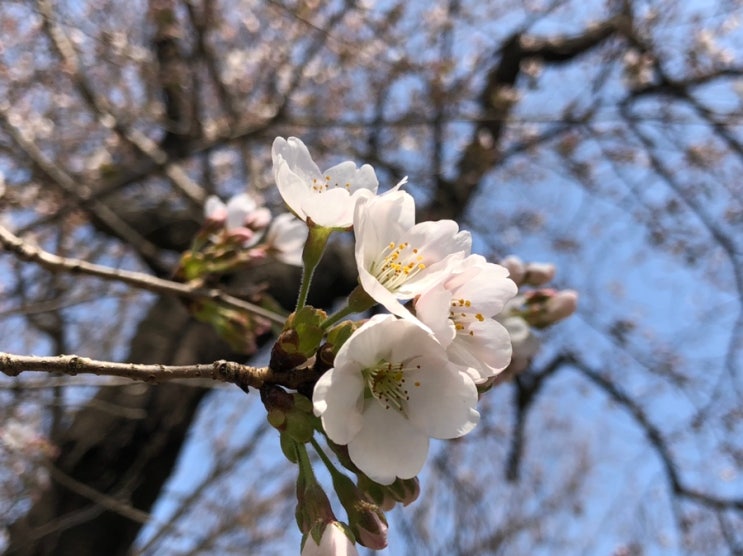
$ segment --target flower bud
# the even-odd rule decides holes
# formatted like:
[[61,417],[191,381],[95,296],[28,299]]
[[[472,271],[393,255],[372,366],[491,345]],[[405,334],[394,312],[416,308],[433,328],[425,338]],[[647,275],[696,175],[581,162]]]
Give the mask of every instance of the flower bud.
[[325,311],[309,306],[305,306],[289,316],[282,332],[273,346],[269,365],[271,369],[278,372],[291,370],[302,364],[315,354],[324,334],[322,323],[327,317]]
[[362,324],[360,322],[347,320],[336,325],[328,331],[327,340],[318,351],[314,367],[314,371],[321,372],[333,367],[335,356],[338,351],[355,330]]
[[397,478],[391,485],[381,485],[369,479],[366,475],[360,474],[358,478],[358,485],[360,489],[384,511],[388,511],[392,509],[396,503],[402,503],[404,507],[416,500],[420,493],[420,487],[417,477],[410,479],[403,479]]
[[296,330],[292,329],[282,331],[272,348],[269,366],[272,370],[278,372],[292,370],[307,361],[307,357],[303,354],[299,352],[299,336]]
[[348,529],[346,525],[337,521],[332,521],[327,523],[320,523],[313,527],[308,534],[304,537],[301,556],[358,556],[358,552],[354,544],[352,534]]
[[527,293],[525,296],[525,310],[522,316],[530,325],[539,328],[544,328],[557,322],[565,318],[574,313],[577,308],[578,293],[573,290],[566,290],[558,291],[551,289],[543,289]]
[[363,500],[359,500],[355,503],[353,511],[349,513],[350,526],[359,543],[363,546],[376,550],[381,550],[387,546],[387,522],[383,512],[376,504]]
[[522,286],[526,271],[526,267],[521,259],[513,255],[509,255],[503,259],[498,264],[508,269],[509,273],[509,278],[515,282],[517,286]]
[[552,324],[571,315],[577,310],[578,294],[575,290],[562,290],[549,300],[546,305],[547,314]]
[[364,546],[377,550],[387,547],[387,522],[383,512],[378,505],[370,501],[362,491],[346,476],[339,473],[333,473],[333,485],[343,506],[347,513],[351,530],[359,543]]
[[525,268],[525,274],[523,278],[523,283],[527,285],[538,287],[550,282],[554,277],[556,273],[556,269],[555,265],[548,263],[528,263]]
[[222,224],[226,221],[228,213],[226,205],[217,197],[212,195],[207,198],[204,208],[204,215],[207,220],[214,223]]
[[314,432],[315,419],[312,413],[312,405],[308,398],[298,393],[289,394],[277,386],[264,386],[261,390],[261,397],[267,410],[267,419],[269,423],[283,434],[287,435],[293,440],[300,443],[306,443],[310,441]]
[[391,485],[387,485],[387,490],[395,501],[401,503],[404,507],[415,501],[420,496],[420,484],[417,476],[409,479],[405,479],[397,478]]

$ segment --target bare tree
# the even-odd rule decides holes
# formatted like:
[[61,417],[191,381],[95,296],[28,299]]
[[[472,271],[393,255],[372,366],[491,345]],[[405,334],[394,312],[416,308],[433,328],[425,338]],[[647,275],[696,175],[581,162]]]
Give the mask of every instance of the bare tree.
[[[293,471],[283,463],[253,386],[263,380],[251,371],[273,336],[265,325],[243,346],[228,345],[189,311],[197,303],[225,303],[249,312],[273,298],[273,310],[293,309],[299,271],[275,262],[196,286],[171,281],[179,260],[202,225],[205,198],[250,190],[278,212],[281,204],[271,176],[270,145],[275,136],[297,135],[330,163],[337,156],[372,163],[387,187],[407,175],[422,219],[454,218],[474,233],[477,249],[494,260],[514,251],[526,260],[550,260],[560,268],[556,285],[581,292],[579,315],[541,335],[542,349],[527,369],[481,398],[482,422],[471,436],[435,449],[422,477],[421,501],[392,514],[393,553],[468,554],[530,553],[539,550],[570,553],[740,553],[743,549],[742,345],[743,341],[743,168],[740,2],[729,0],[705,7],[667,1],[547,2],[407,2],[199,0],[82,1],[10,0],[0,5],[0,190],[2,194],[2,352],[180,366],[184,375],[166,384],[67,376],[60,372],[1,381],[0,496],[8,554],[278,554],[295,549]],[[312,291],[314,305],[329,307],[356,285],[347,242],[337,241],[325,258]],[[245,364],[231,369],[210,364],[222,360]]]

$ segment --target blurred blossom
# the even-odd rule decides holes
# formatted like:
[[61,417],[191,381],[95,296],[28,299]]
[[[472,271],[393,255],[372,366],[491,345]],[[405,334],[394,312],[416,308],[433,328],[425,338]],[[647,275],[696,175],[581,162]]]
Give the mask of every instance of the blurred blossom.
[[250,195],[243,193],[232,197],[226,204],[215,196],[210,196],[205,203],[204,213],[207,220],[217,223],[223,223],[227,236],[241,239],[245,247],[253,245],[259,240],[261,234],[271,221],[270,211],[265,207],[259,206]]
[[284,213],[274,218],[265,238],[266,250],[267,253],[283,263],[296,266],[302,266],[302,251],[308,235],[308,228],[303,222],[290,213]]

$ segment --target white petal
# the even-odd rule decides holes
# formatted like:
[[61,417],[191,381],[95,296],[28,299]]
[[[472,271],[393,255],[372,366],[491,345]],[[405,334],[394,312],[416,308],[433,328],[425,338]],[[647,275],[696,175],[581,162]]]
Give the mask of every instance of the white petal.
[[307,148],[301,140],[295,137],[290,137],[286,140],[278,136],[274,141],[272,148],[272,156],[275,172],[281,158],[288,164],[290,170],[297,175],[303,180],[308,183],[313,179],[320,179],[322,175],[319,168],[312,159]]
[[313,397],[313,405],[314,413],[321,418],[323,428],[330,439],[339,444],[348,444],[360,430],[362,425],[362,416],[364,384],[360,373],[339,372],[335,369],[331,369],[320,377],[314,388]]
[[279,158],[279,162],[274,167],[275,179],[280,193],[284,201],[291,211],[295,213],[301,220],[306,220],[306,215],[303,208],[306,198],[309,194],[307,183],[305,180],[293,171],[285,160]]
[[368,164],[364,165],[359,169],[356,164],[350,161],[346,161],[330,168],[324,172],[324,176],[330,178],[328,185],[342,188],[346,190],[350,193],[363,189],[376,193],[378,186],[378,181],[372,167]]
[[507,329],[495,320],[487,319],[482,322],[472,323],[468,329],[474,333],[470,336],[467,332],[459,333],[449,347],[448,352],[451,361],[456,364],[472,368],[477,372],[472,378],[477,382],[494,375],[506,368],[510,362],[512,353],[511,339]]
[[384,249],[393,241],[398,241],[409,227],[414,226],[415,212],[414,198],[405,192],[397,191],[377,197],[361,200],[355,207],[353,227],[356,238],[356,245],[355,250],[357,265],[368,269]]
[[381,359],[388,359],[393,339],[388,327],[397,320],[394,316],[387,314],[380,314],[372,317],[352,334],[338,351],[335,358],[335,366],[345,372],[349,366],[352,371],[376,365]]
[[451,293],[440,284],[424,292],[415,302],[415,307],[416,317],[430,328],[438,341],[445,347],[451,343],[456,334],[454,323],[449,318],[452,297]]
[[305,197],[302,207],[303,211],[316,225],[324,227],[341,227],[346,228],[351,226],[353,221],[353,213],[355,202],[347,191],[341,188],[334,188],[321,192],[315,192],[311,191]]
[[408,402],[408,413],[411,422],[429,436],[443,439],[460,437],[472,430],[479,421],[479,414],[476,409],[478,397],[476,386],[470,376],[445,363],[423,365],[421,370],[405,377],[410,398]]
[[383,408],[376,400],[370,400],[365,410],[363,427],[348,446],[350,459],[372,480],[381,484],[391,484],[396,477],[405,478],[415,477],[423,467],[428,453],[429,438],[417,429],[396,410]]
[[387,360],[394,363],[403,363],[424,357],[437,358],[446,362],[446,353],[442,345],[435,339],[430,330],[417,319],[407,320],[397,319],[394,324],[387,327],[389,331],[388,342],[391,346]]
[[359,276],[359,280],[363,289],[378,303],[382,305],[393,314],[406,319],[413,320],[416,318],[403,305],[398,299],[396,295],[391,292],[386,288],[362,266],[358,266]]
[[518,289],[516,285],[508,276],[508,271],[502,266],[487,262],[479,256],[472,255],[463,261],[464,265],[468,259],[477,257],[482,259],[482,263],[475,267],[471,266],[466,271],[459,274],[454,279],[447,281],[446,287],[456,292],[454,296],[470,300],[477,311],[486,316],[490,317],[501,312],[506,302],[513,298],[516,294]]
[[301,556],[358,556],[358,552],[354,544],[346,535],[336,522],[330,522],[326,527],[321,537],[319,546],[310,535],[306,538],[304,547],[301,552]]

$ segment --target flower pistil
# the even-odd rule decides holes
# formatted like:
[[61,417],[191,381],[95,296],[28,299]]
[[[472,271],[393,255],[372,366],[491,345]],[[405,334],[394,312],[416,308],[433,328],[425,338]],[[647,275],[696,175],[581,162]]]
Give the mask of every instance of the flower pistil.
[[[366,384],[366,390],[369,396],[379,401],[385,409],[393,408],[406,417],[408,416],[407,409],[407,403],[410,399],[405,376],[407,370],[419,370],[421,365],[416,365],[408,369],[405,363],[393,363],[385,361],[381,361],[375,366],[363,369],[362,375]],[[420,382],[416,381],[413,386],[420,386]]]
[[389,292],[395,292],[407,281],[426,268],[418,248],[411,247],[409,242],[396,243],[391,241],[382,252],[379,260],[372,263],[370,272]]

